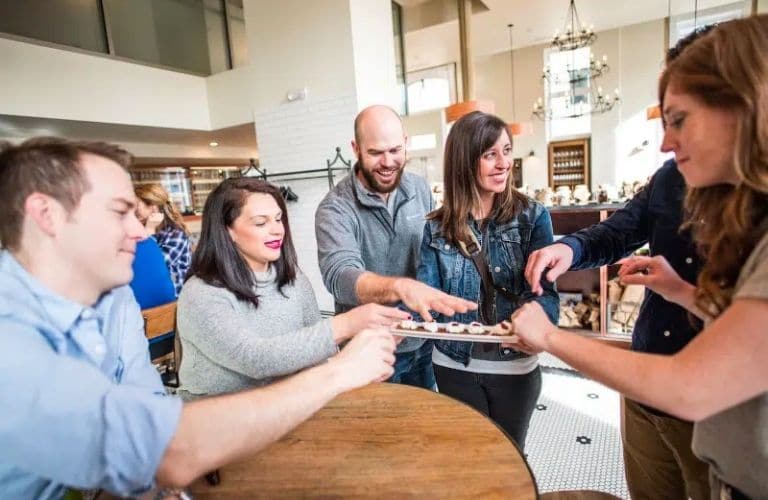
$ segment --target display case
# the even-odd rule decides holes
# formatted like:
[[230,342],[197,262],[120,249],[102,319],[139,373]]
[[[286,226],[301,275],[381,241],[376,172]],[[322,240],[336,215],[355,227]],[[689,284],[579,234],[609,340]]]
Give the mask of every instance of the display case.
[[548,148],[548,165],[549,185],[553,190],[561,186],[567,186],[572,187],[582,184],[590,188],[590,172],[591,168],[590,147],[590,138],[584,138],[573,140],[550,142]]
[[203,208],[208,196],[224,179],[232,177],[238,177],[242,174],[240,167],[226,167],[219,166],[215,167],[193,167],[189,168],[189,174],[192,186],[193,211],[197,214],[202,214]]
[[191,185],[186,167],[133,167],[130,171],[131,178],[134,185],[159,183],[168,193],[172,202],[181,213],[191,213],[193,206],[193,201]]
[[153,183],[160,183],[169,194],[173,203],[181,213],[186,215],[201,214],[206,200],[211,191],[225,178],[241,176],[241,166],[198,166],[194,167],[172,166],[142,166],[134,166],[130,172],[134,185]]
[[[643,295],[637,296],[637,290],[616,289],[614,280],[619,266],[611,265],[598,268],[565,272],[556,282],[558,291],[561,295],[561,315],[568,314],[569,308],[576,310],[582,324],[578,326],[566,325],[586,335],[599,337],[626,347],[631,341],[630,316],[635,316]],[[623,204],[605,204],[599,205],[564,207],[551,207],[550,210],[555,238],[569,234],[598,223],[623,206]]]

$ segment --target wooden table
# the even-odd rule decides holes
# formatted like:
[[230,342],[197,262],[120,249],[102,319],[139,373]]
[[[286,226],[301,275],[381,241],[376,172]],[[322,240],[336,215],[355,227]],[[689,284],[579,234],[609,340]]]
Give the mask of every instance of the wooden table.
[[340,396],[285,437],[253,457],[220,469],[220,485],[210,486],[200,479],[189,489],[195,498],[360,498],[474,498],[535,499],[537,495],[535,483],[524,459],[512,441],[491,421],[473,409],[446,396],[422,389],[397,384],[375,384]]

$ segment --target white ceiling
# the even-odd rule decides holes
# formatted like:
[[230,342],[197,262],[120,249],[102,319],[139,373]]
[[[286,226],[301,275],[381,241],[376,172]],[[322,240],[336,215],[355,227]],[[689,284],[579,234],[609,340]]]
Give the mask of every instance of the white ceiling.
[[[570,0],[482,0],[489,10],[472,15],[472,48],[475,58],[510,50],[508,26],[510,22],[515,25],[513,35],[515,48],[550,42],[556,30],[563,32]],[[628,25],[636,24],[666,17],[670,11],[674,15],[693,11],[697,1],[699,10],[734,3],[734,0],[576,0],[576,7],[582,23],[594,26],[594,31],[602,31]],[[405,37],[406,66],[409,71],[438,65],[453,61],[458,50],[458,22],[454,20],[407,33]],[[407,19],[408,8],[403,12]]]

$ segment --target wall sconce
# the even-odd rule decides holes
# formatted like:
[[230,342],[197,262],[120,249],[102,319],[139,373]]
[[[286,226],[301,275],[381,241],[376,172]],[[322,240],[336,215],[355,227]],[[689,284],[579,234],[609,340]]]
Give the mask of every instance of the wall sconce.
[[295,89],[288,91],[286,95],[286,101],[291,102],[307,99],[308,91],[307,86],[299,89]]
[[523,159],[523,167],[529,171],[533,169],[538,169],[541,165],[541,161],[537,158],[533,149],[531,149],[527,156]]

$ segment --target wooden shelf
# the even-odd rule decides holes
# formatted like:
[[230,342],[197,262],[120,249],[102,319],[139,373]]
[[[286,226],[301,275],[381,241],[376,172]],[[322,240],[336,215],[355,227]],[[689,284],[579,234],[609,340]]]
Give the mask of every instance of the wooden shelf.
[[[548,152],[548,166],[549,186],[553,188],[560,186],[574,186],[580,184],[585,184],[591,188],[590,183],[591,160],[590,153],[590,138],[562,141],[556,141],[549,143]],[[563,176],[572,176],[565,180]]]

